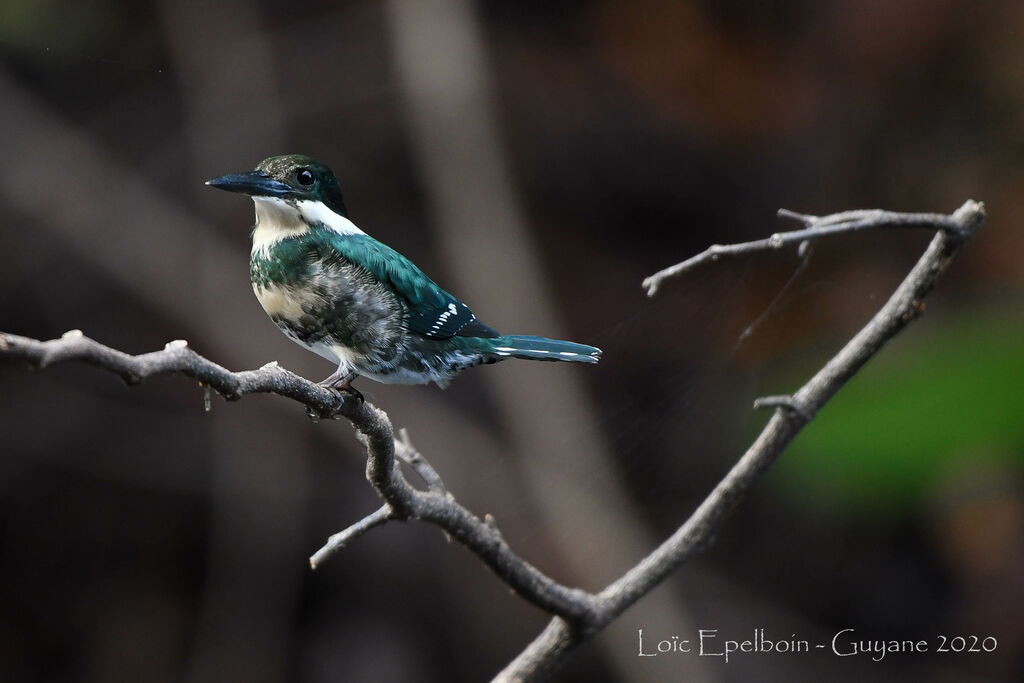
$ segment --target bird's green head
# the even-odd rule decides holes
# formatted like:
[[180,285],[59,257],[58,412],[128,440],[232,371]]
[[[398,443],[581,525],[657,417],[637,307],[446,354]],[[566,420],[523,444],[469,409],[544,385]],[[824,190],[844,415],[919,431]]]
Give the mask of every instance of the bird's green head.
[[338,182],[332,171],[324,164],[308,156],[295,154],[270,157],[259,163],[254,171],[223,176],[209,180],[206,184],[219,189],[247,194],[254,197],[267,197],[298,201],[320,201],[337,214],[348,217]]

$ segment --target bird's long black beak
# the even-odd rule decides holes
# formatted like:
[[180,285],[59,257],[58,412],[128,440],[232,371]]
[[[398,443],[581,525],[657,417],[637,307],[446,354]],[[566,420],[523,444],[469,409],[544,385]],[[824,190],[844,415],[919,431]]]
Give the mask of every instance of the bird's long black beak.
[[292,188],[260,171],[253,171],[245,173],[221,176],[207,181],[206,185],[227,191],[247,194],[251,196],[258,196],[281,197],[287,196],[293,192]]

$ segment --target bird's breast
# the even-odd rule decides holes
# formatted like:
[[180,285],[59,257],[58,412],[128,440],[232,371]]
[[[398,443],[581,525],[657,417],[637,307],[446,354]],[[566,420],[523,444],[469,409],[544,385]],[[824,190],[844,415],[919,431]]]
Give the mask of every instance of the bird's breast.
[[316,304],[316,296],[309,290],[271,283],[264,284],[253,282],[253,289],[262,307],[271,318],[280,318],[297,325],[304,313]]
[[285,239],[264,253],[254,253],[249,264],[253,290],[265,312],[288,337],[326,358],[349,364],[362,373],[386,374],[402,353],[404,337],[404,309],[401,302],[389,288],[365,269],[300,238]]

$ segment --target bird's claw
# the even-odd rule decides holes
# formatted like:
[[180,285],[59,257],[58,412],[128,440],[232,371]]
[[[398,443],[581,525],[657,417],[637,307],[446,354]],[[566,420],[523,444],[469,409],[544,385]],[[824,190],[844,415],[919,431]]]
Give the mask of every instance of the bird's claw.
[[350,380],[339,382],[333,381],[329,378],[319,383],[320,385],[336,394],[340,403],[344,403],[343,392],[349,394],[361,403],[365,403],[365,399],[362,393],[350,384]]
[[348,394],[359,401],[361,404],[365,403],[365,399],[361,392],[347,384],[340,386],[325,381],[318,384],[330,392],[335,398],[337,403],[337,407],[332,409],[327,413],[323,413],[309,406],[306,407],[306,414],[309,419],[315,423],[322,418],[326,417],[334,419],[338,419],[338,413],[341,407],[346,401],[345,394]]

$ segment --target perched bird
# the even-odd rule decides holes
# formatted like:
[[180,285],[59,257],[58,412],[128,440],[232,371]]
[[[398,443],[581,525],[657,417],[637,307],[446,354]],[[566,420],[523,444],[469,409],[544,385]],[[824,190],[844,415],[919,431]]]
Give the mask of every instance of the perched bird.
[[502,335],[478,321],[468,306],[438,286],[407,258],[363,232],[350,221],[336,177],[327,166],[302,154],[268,157],[251,172],[219,177],[206,182],[214,188],[251,195],[255,205],[256,221],[252,235],[250,274],[253,290],[267,314],[286,335],[304,347],[337,364],[337,370],[320,383],[326,386],[354,391],[349,384],[359,375],[384,383],[423,384],[434,382],[442,388],[464,368],[511,358],[596,363],[602,352],[592,346],[534,336]]

